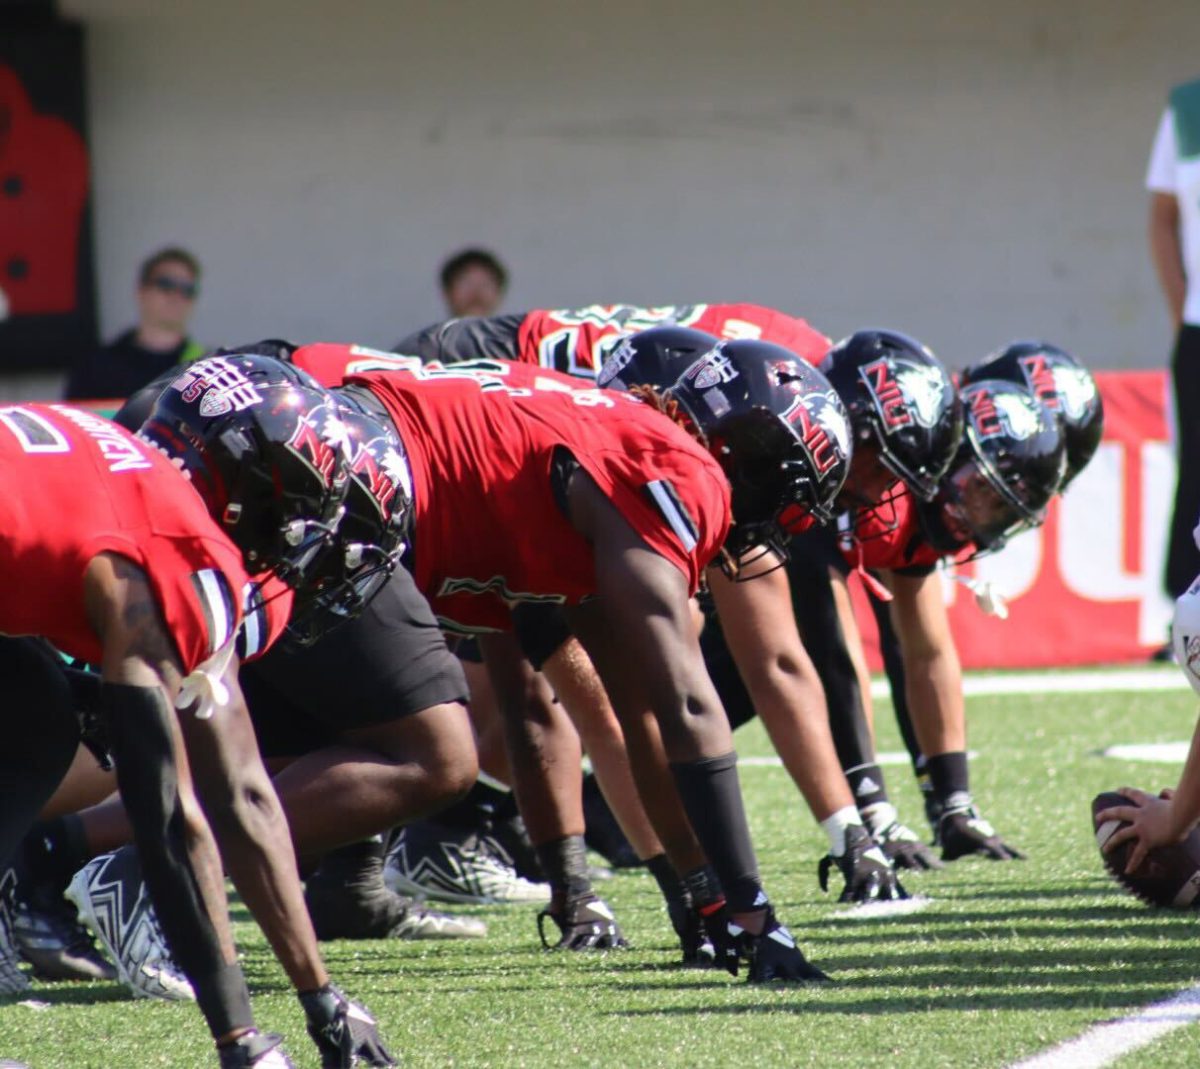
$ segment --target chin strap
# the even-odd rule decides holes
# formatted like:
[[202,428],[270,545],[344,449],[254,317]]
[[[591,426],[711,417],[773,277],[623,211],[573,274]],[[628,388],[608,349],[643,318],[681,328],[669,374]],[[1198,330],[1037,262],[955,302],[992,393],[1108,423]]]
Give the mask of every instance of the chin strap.
[[854,570],[866,588],[872,595],[885,604],[893,600],[893,593],[870,573],[865,565],[863,548],[861,543],[851,534],[857,559]]
[[222,648],[185,677],[174,703],[176,709],[181,711],[195,705],[194,714],[196,718],[204,720],[212,717],[218,708],[228,703],[231,694],[222,680],[235,654],[235,640],[231,638]]

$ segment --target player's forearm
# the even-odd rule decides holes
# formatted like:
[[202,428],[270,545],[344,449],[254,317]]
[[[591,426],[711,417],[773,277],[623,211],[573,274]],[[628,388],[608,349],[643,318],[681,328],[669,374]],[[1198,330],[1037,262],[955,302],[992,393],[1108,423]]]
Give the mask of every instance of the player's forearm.
[[965,709],[963,700],[961,666],[955,650],[948,649],[925,655],[905,656],[906,691],[914,726],[922,752],[928,757],[966,750]]
[[247,906],[262,929],[284,969],[298,991],[314,990],[328,982],[309,915],[302,896],[291,838],[283,810],[266,773],[255,755],[256,768],[247,768],[243,777],[227,791],[223,784],[201,792],[229,874]]
[[1149,245],[1154,266],[1173,322],[1177,325],[1181,322],[1186,292],[1186,277],[1183,265],[1177,203],[1174,198],[1160,193],[1153,198],[1149,226]]
[[1172,833],[1181,840],[1200,820],[1200,720],[1195,729],[1187,758],[1171,803]]

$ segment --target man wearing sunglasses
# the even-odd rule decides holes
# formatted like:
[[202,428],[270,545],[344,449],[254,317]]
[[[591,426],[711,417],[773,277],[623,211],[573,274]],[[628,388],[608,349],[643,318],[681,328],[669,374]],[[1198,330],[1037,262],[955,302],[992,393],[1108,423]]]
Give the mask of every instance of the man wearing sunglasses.
[[83,358],[71,371],[65,394],[68,399],[124,398],[170,368],[193,361],[203,354],[205,348],[189,338],[187,332],[199,290],[200,265],[191,253],[179,247],[167,247],[151,255],[140,266],[137,287],[138,325],[125,331],[109,344]]

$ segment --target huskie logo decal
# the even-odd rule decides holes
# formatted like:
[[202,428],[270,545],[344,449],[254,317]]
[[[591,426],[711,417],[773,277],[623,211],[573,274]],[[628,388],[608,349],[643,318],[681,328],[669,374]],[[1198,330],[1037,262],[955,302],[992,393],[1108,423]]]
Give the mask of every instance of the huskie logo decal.
[[1077,420],[1083,417],[1094,404],[1097,396],[1097,388],[1094,378],[1084,369],[1064,364],[1053,364],[1045,353],[1035,353],[1020,357],[1019,364],[1026,381],[1037,398],[1050,409],[1062,411],[1069,419]]
[[980,438],[988,438],[1007,433],[1016,440],[1025,440],[1040,432],[1044,426],[1043,416],[1037,402],[1025,392],[1007,392],[995,393],[986,388],[967,390],[963,395],[976,433]]
[[370,442],[359,446],[351,465],[352,473],[367,490],[379,510],[381,517],[386,517],[391,514],[396,495],[401,492],[404,500],[411,500],[412,495],[411,480],[404,455],[385,439],[378,438]]
[[946,387],[946,379],[940,369],[890,357],[883,357],[860,368],[859,373],[881,416],[886,434],[891,434],[915,424],[929,428],[935,425],[941,409]]

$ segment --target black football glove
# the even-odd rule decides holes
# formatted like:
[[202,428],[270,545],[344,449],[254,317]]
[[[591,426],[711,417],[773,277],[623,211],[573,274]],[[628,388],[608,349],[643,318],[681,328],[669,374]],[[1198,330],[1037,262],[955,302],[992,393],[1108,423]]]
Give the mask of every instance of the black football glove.
[[875,834],[875,840],[896,869],[903,869],[917,871],[942,869],[946,866],[936,855],[930,847],[924,843],[914,831],[897,821],[893,821]]
[[907,899],[909,895],[898,881],[891,863],[863,826],[851,825],[844,830],[844,853],[839,857],[827,855],[821,859],[818,869],[818,876],[821,889],[827,892],[830,872],[835,865],[846,881],[838,902],[862,902]]
[[[610,908],[602,899],[590,892],[577,898],[568,898],[559,910],[553,906],[540,912],[537,916],[538,931],[544,947],[548,949],[563,949],[577,951],[596,949],[601,950],[629,947]],[[559,928],[559,940],[552,942],[546,938],[545,921],[548,917]]]
[[320,1052],[322,1069],[353,1069],[357,1066],[391,1067],[396,1064],[382,1042],[375,1020],[363,1006],[352,1001],[333,984],[328,984],[318,990],[300,994],[299,998],[306,1014],[308,1033]]
[[252,1031],[225,1045],[218,1047],[219,1062],[221,1069],[289,1069],[295,1069],[294,1065],[280,1047],[283,1038],[276,1034],[263,1034],[256,1031]]
[[731,921],[728,925],[729,934],[738,943],[738,954],[749,961],[748,982],[753,983],[776,981],[809,982],[828,982],[830,978],[805,958],[788,929],[778,921],[772,909],[768,907],[764,928],[756,937]]
[[938,840],[942,847],[942,860],[951,861],[974,854],[998,861],[1024,859],[1025,855],[1001,840],[990,823],[982,817],[968,795],[965,799],[952,797],[941,815],[938,828]]

